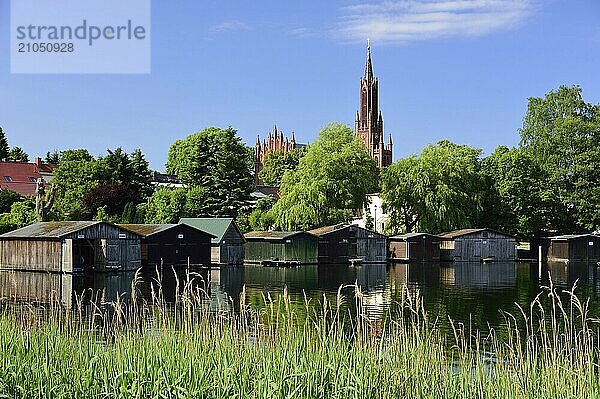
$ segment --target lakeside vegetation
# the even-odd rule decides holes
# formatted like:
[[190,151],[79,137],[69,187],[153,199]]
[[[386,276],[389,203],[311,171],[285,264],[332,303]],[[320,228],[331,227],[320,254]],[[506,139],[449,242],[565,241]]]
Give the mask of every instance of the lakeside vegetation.
[[[253,150],[244,144],[236,130],[210,127],[174,142],[168,151],[167,172],[179,176],[183,187],[156,187],[151,184],[151,171],[141,149],[128,154],[119,147],[95,158],[85,149],[66,150],[47,154],[46,162],[58,164],[47,194],[49,220],[98,220],[127,223],[175,223],[182,217],[235,217],[242,230],[305,230],[353,220],[367,202],[369,193],[380,193],[389,218],[385,226],[388,234],[416,231],[435,233],[463,228],[488,227],[524,238],[540,234],[596,231],[600,226],[600,105],[585,103],[580,86],[562,86],[541,98],[530,98],[521,129],[519,146],[511,148],[501,145],[491,154],[484,157],[482,149],[445,140],[426,146],[420,153],[403,158],[380,171],[351,128],[339,123],[328,123],[308,146],[286,155],[275,151],[267,155],[260,176],[268,183],[280,185],[281,198],[265,197],[255,204],[251,196],[253,188]],[[35,201],[0,189],[0,233],[36,222]],[[0,129],[0,159],[24,160],[18,147],[11,152],[4,134]]]
[[[108,303],[100,298],[89,304],[79,302],[77,309],[68,310],[58,305],[43,307],[2,301],[0,322],[0,397],[146,398],[239,397],[273,398],[306,397],[358,398],[405,397],[447,398],[595,397],[600,394],[600,345],[597,320],[588,315],[587,303],[578,299],[573,292],[560,292],[551,286],[518,315],[505,314],[506,334],[499,335],[493,330],[483,335],[465,325],[437,319],[428,313],[420,298],[406,290],[398,306],[398,311],[383,322],[370,320],[361,309],[362,292],[355,286],[355,297],[339,296],[330,302],[324,297],[318,307],[308,303],[302,311],[291,305],[285,289],[279,299],[263,298],[264,308],[258,311],[247,305],[245,291],[241,296],[239,313],[209,310],[205,293],[189,280],[181,282],[175,302],[167,305],[159,283],[153,282],[152,301],[145,302],[136,297],[136,286],[142,283],[137,277],[132,284],[133,300],[126,303],[119,297]],[[345,312],[341,303],[355,300],[352,314]]]

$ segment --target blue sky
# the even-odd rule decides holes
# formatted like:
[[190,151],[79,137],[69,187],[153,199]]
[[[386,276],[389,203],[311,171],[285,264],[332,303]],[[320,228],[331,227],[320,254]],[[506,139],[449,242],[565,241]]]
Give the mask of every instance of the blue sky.
[[320,128],[332,120],[352,125],[358,104],[358,83],[364,69],[366,38],[371,37],[375,74],[380,78],[380,100],[386,131],[393,134],[395,159],[420,151],[424,145],[444,139],[479,147],[489,154],[498,144],[516,145],[528,97],[541,96],[560,85],[581,85],[586,102],[600,103],[600,0],[560,0],[328,1],[216,1],[208,0],[152,1],[152,73],[148,75],[10,75],[9,48],[9,1],[0,1],[0,73],[0,121],[12,145],[23,147],[31,158],[49,150],[86,147],[95,155],[120,146],[129,151],[139,147],[145,152],[152,167],[162,171],[171,142],[209,126],[233,126],[247,143],[253,145],[258,134],[265,135],[275,124],[286,133],[294,131],[299,142],[312,142]]

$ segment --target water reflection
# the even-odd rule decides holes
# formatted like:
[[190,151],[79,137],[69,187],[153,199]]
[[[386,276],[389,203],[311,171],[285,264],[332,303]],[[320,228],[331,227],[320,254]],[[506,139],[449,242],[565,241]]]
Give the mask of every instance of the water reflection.
[[[239,311],[240,297],[245,286],[246,303],[259,310],[266,308],[265,299],[278,300],[286,287],[292,303],[302,310],[307,302],[316,308],[321,307],[324,295],[332,304],[336,303],[339,287],[343,286],[344,308],[353,313],[356,309],[357,293],[353,286],[360,286],[360,304],[364,313],[373,321],[381,320],[388,311],[395,311],[407,293],[421,297],[429,315],[440,320],[451,318],[458,322],[469,323],[475,328],[487,329],[488,325],[494,327],[505,322],[500,310],[518,313],[517,303],[525,309],[543,286],[548,285],[550,276],[555,285],[567,291],[577,281],[580,295],[590,298],[592,317],[597,317],[600,310],[598,268],[596,264],[546,264],[540,272],[537,264],[519,263],[458,263],[454,264],[406,264],[347,266],[324,265],[293,268],[268,268],[256,266],[233,267],[211,270],[179,271],[176,279],[172,270],[146,271],[141,275],[143,282],[138,285],[138,294],[150,302],[160,288],[167,303],[175,301],[176,286],[181,290],[188,276],[194,276],[194,286],[206,292],[211,308]],[[40,303],[59,302],[66,306],[72,306],[75,297],[84,294],[85,298],[102,298],[113,301],[118,294],[125,299],[130,295],[135,273],[71,275],[0,271],[0,296],[15,301],[34,301]]]

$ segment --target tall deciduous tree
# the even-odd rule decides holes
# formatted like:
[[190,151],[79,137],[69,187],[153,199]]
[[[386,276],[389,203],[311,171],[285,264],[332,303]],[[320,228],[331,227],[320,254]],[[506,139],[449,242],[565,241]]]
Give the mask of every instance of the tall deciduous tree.
[[286,172],[283,176],[281,187],[282,198],[276,203],[271,212],[277,227],[286,230],[307,229],[350,220],[357,209],[361,209],[366,201],[366,194],[377,191],[378,171],[376,164],[350,128],[342,124],[332,123],[320,131],[318,139],[309,147],[305,155],[301,158],[297,169]]
[[390,217],[388,228],[390,233],[418,231],[437,233],[476,225],[481,211],[481,200],[483,192],[479,158],[482,151],[465,145],[458,145],[445,140],[435,145],[428,145],[420,155],[399,160],[384,171],[382,177],[382,183],[384,206]]
[[6,213],[10,212],[12,204],[23,200],[23,197],[17,192],[10,190],[4,189],[0,189],[0,213]]
[[96,187],[100,184],[108,182],[110,173],[106,169],[104,163],[94,159],[86,149],[78,149],[76,150],[68,150],[61,152],[61,159],[60,166],[53,172],[54,176],[51,183],[56,196],[53,209],[54,217],[63,220],[83,220],[88,219],[92,216],[86,209],[83,202],[84,195]]
[[571,87],[561,86],[558,90],[549,92],[544,98],[530,98],[521,130],[521,146],[548,176],[548,183],[554,190],[555,195],[562,205],[561,209],[556,209],[555,226],[558,231],[592,230],[600,227],[600,106],[584,102],[580,86]]
[[306,147],[301,147],[295,149],[290,152],[286,153],[280,150],[268,154],[265,158],[263,164],[263,168],[258,175],[265,185],[279,187],[281,183],[283,175],[286,171],[296,169],[302,156],[306,153]]
[[251,171],[253,164],[253,157],[233,128],[221,129],[212,127],[191,135],[183,140],[178,140],[172,144],[168,154],[167,169],[168,173],[176,174],[184,184],[190,187],[202,187],[207,189],[209,194],[204,207],[208,216],[236,216],[246,208],[252,190],[253,180]]
[[560,214],[561,205],[553,187],[548,184],[548,176],[539,163],[534,160],[529,152],[516,148],[510,149],[504,146],[499,146],[494,153],[484,159],[482,163],[482,171],[488,183],[487,201],[483,204],[483,225],[498,229],[522,237],[529,237],[548,230],[553,230],[553,226],[561,222],[557,218]]

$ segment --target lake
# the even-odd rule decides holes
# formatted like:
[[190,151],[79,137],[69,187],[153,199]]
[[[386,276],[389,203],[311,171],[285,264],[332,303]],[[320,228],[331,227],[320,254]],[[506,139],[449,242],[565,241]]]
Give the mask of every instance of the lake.
[[[484,331],[502,326],[504,319],[502,312],[519,313],[516,303],[526,309],[543,287],[549,285],[551,276],[553,284],[561,290],[570,290],[577,281],[579,297],[590,299],[591,316],[597,316],[600,309],[600,283],[597,264],[545,264],[540,275],[537,264],[523,263],[456,263],[452,264],[408,264],[341,266],[304,266],[296,268],[270,268],[257,266],[229,267],[213,270],[200,270],[193,273],[197,286],[207,292],[207,299],[212,309],[239,310],[240,295],[245,286],[246,303],[257,309],[265,308],[265,299],[269,297],[276,301],[287,287],[289,297],[301,312],[307,301],[310,307],[321,308],[324,296],[335,305],[339,287],[344,297],[343,308],[355,314],[356,304],[354,283],[358,285],[362,293],[360,304],[364,313],[370,320],[377,321],[392,313],[405,294],[421,298],[430,317],[446,323],[449,318]],[[74,306],[76,296],[112,301],[118,295],[129,297],[135,273],[69,275],[25,272],[0,271],[0,297],[10,298],[14,301],[33,301],[43,304],[57,300],[66,306]],[[177,281],[171,269],[165,268],[160,279],[166,302],[174,302]],[[158,280],[155,271],[143,271],[142,276],[144,281],[138,288],[141,296],[150,299],[152,291],[149,283]],[[180,288],[186,278],[186,271],[179,271],[178,276]]]

